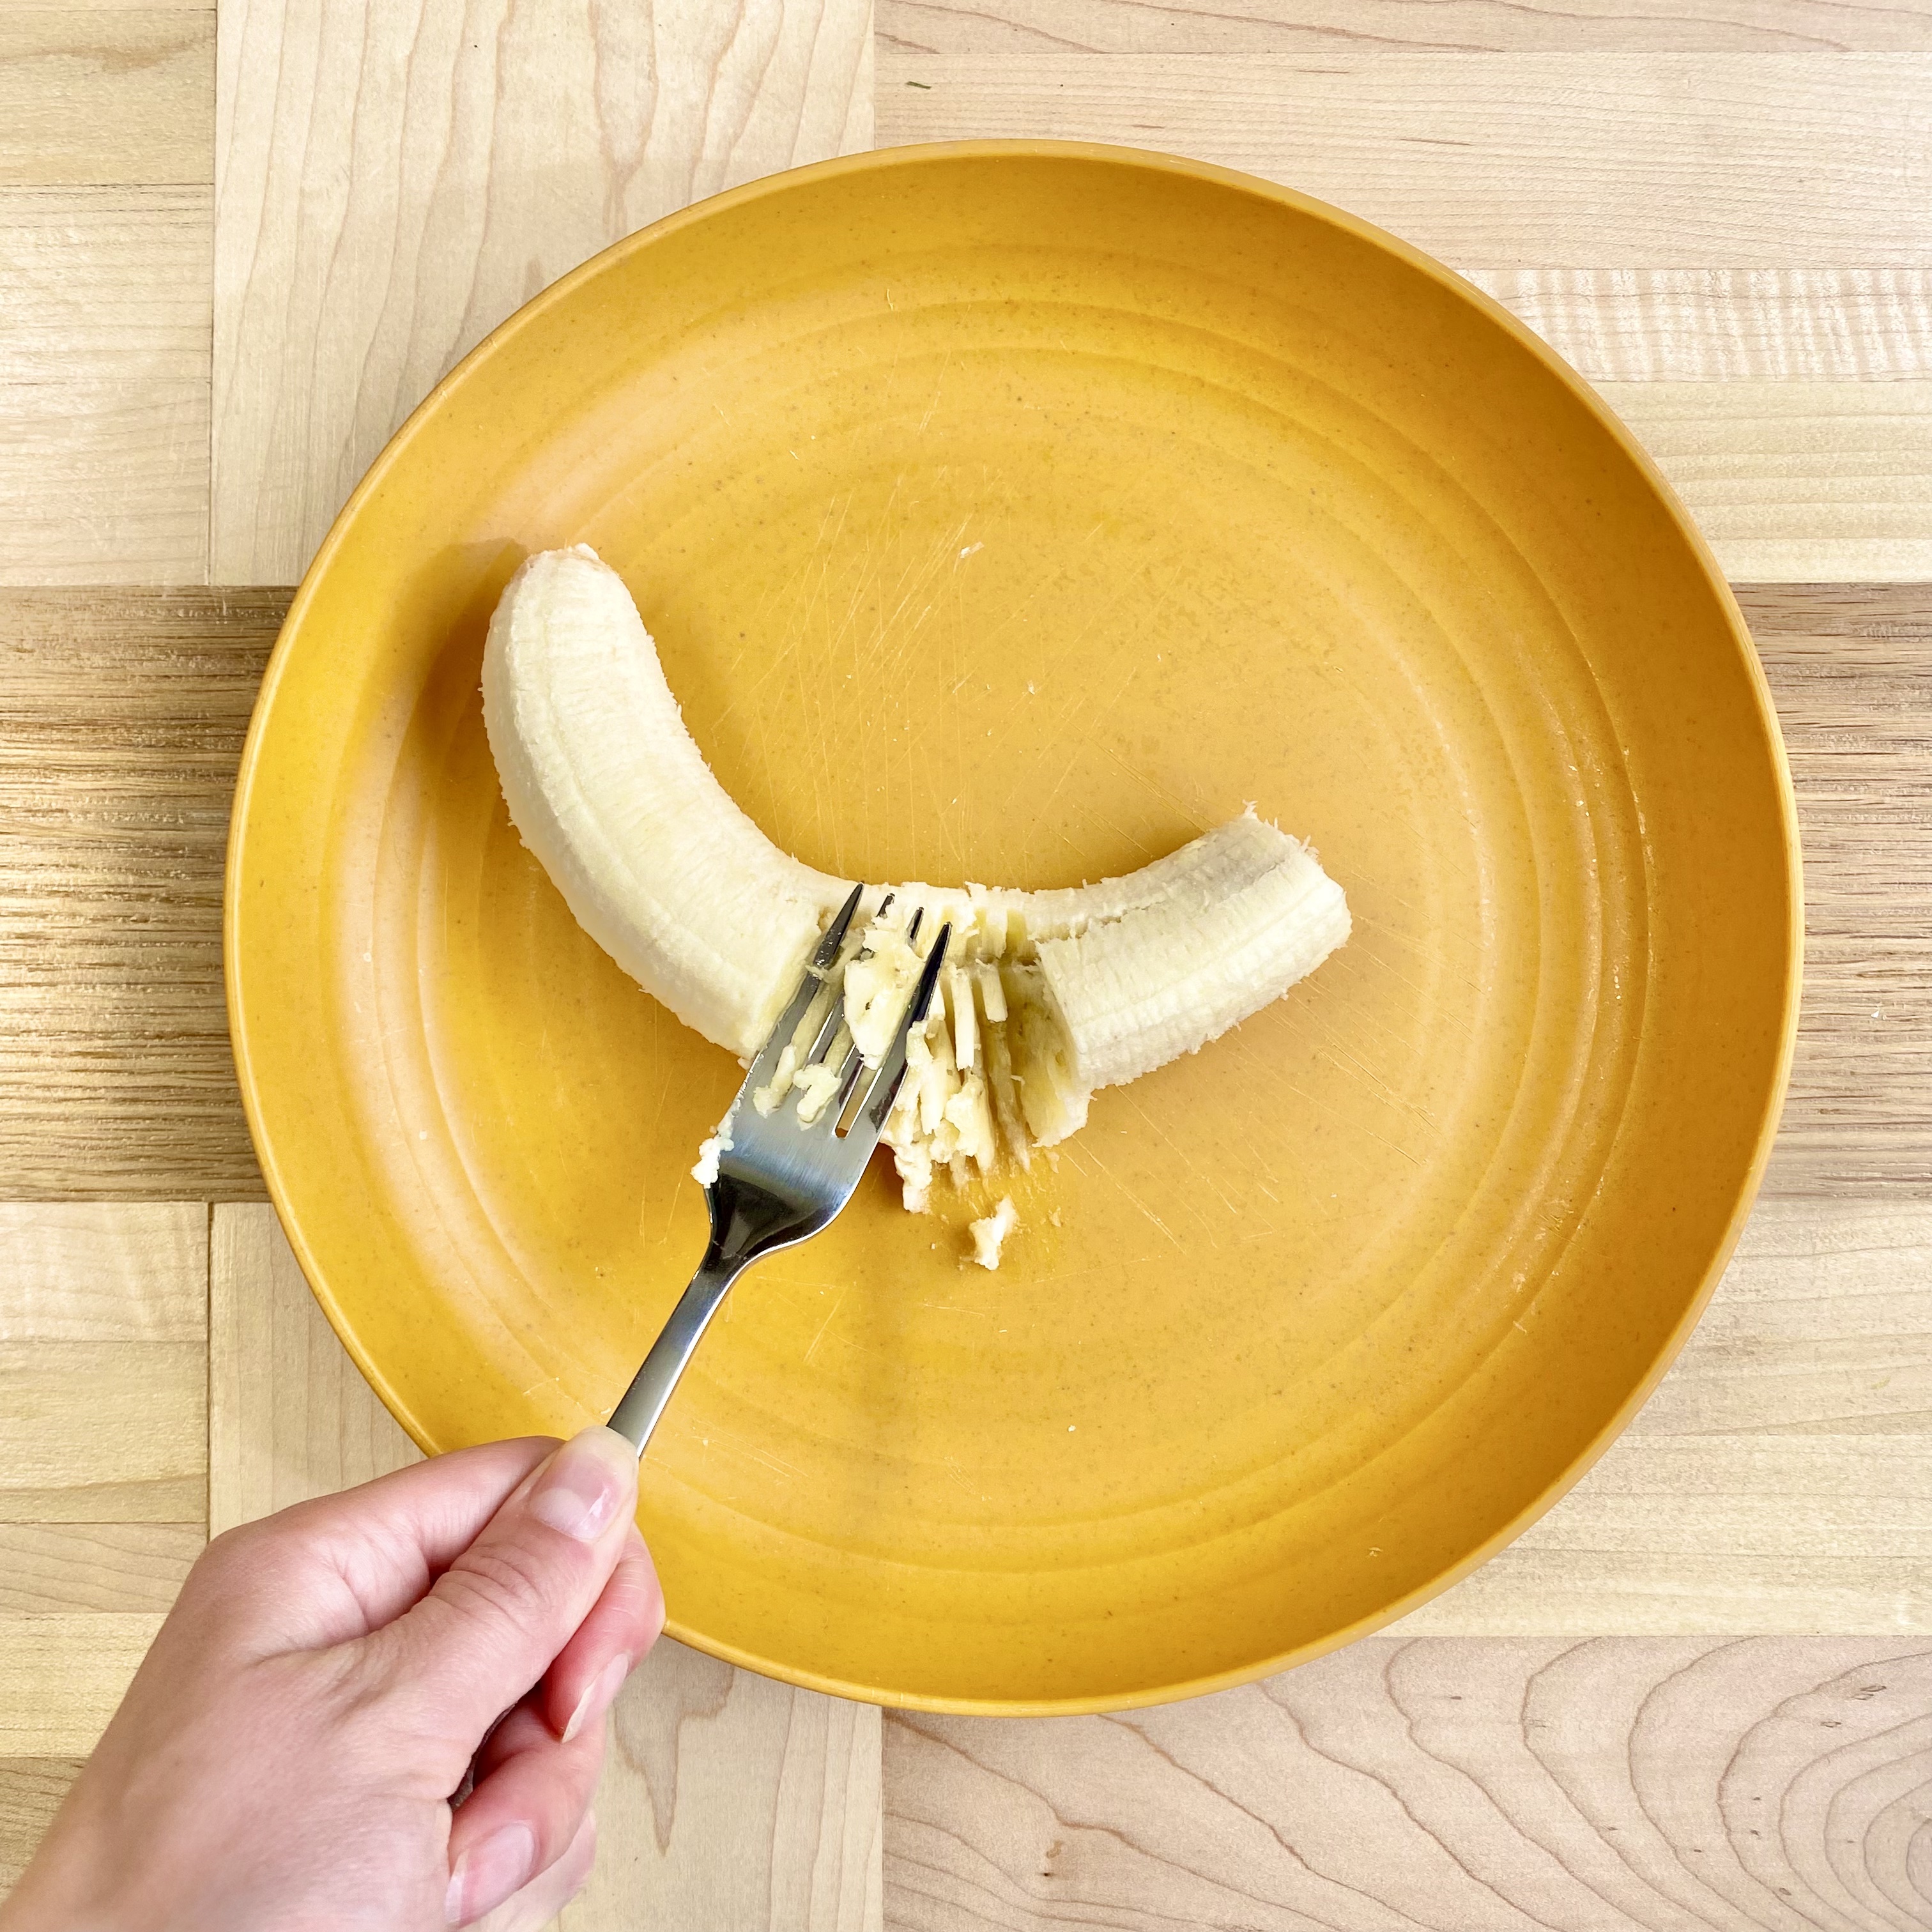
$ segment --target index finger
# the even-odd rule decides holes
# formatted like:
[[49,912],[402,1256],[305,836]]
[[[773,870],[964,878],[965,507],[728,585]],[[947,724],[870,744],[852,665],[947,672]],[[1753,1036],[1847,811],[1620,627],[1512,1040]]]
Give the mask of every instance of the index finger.
[[418,1601],[490,1522],[508,1497],[559,1445],[555,1438],[531,1437],[488,1443],[429,1459],[349,1490],[297,1504],[218,1538],[198,1570],[224,1599],[248,1603],[253,1628],[268,1636],[267,1647],[322,1648],[365,1635],[389,1623]]
[[633,1444],[606,1427],[586,1429],[545,1460],[409,1611],[368,1639],[368,1655],[393,1686],[406,1687],[416,1707],[475,1742],[499,1714],[535,1685],[596,1604],[634,1532],[638,1457]]

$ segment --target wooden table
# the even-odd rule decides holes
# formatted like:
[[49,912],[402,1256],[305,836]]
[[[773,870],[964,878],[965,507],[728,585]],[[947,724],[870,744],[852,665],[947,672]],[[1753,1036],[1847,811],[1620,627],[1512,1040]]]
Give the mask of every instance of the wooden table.
[[972,134],[1084,136],[1207,155],[1330,197],[1433,250],[1511,306],[1604,389],[1672,476],[1736,580],[1785,718],[1807,837],[1810,970],[1796,1082],[1770,1184],[1716,1303],[1678,1368],[1592,1478],[1512,1550],[1387,1636],[1249,1690],[1123,1718],[1023,1724],[879,1715],[662,1646],[618,1709],[598,1875],[571,1928],[1908,1928],[1932,1924],[1932,5],[1926,0],[744,0],[655,8],[572,0],[221,0],[221,6],[0,4],[0,1879],[22,1863],[208,1532],[411,1455],[316,1314],[266,1205],[235,1098],[219,986],[219,868],[240,735],[287,592],[346,491],[413,403],[492,323],[596,248],[688,200],[793,163],[880,144]]

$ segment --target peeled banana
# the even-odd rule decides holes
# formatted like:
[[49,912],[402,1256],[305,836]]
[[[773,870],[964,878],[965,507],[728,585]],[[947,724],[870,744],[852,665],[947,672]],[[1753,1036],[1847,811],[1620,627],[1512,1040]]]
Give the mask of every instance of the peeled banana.
[[[1130,1080],[1204,1044],[1280,996],[1347,939],[1351,923],[1345,896],[1306,848],[1249,810],[1137,872],[1080,888],[1035,892],[904,884],[874,894],[848,934],[842,979],[824,997],[842,998],[850,1039],[874,1064],[892,1036],[919,965],[918,940],[950,923],[952,946],[927,1024],[908,1042],[908,1074],[886,1130],[910,1208],[922,1208],[940,1170],[962,1180],[1062,1140],[1083,1125],[1094,1090]],[[635,604],[618,575],[581,545],[532,556],[510,580],[492,618],[482,667],[485,725],[512,821],[586,929],[645,988],[706,1038],[748,1060],[761,1047],[848,886],[776,848],[721,788],[688,734]],[[791,1056],[753,1104],[823,1108],[822,1073]]]

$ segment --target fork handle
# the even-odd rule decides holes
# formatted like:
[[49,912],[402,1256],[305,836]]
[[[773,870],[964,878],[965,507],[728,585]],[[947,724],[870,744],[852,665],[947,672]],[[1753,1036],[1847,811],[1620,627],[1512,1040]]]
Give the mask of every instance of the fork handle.
[[681,1375],[695,1352],[706,1327],[731,1285],[749,1264],[749,1257],[727,1258],[713,1244],[610,1419],[609,1426],[633,1443],[640,1459]]

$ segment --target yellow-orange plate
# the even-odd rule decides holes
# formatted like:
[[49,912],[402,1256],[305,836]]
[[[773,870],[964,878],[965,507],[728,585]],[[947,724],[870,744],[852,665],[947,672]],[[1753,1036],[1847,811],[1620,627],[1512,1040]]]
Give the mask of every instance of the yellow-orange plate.
[[958,1220],[903,1214],[880,1162],[832,1232],[746,1277],[704,1344],[646,1460],[641,1508],[679,1637],[793,1681],[897,1704],[1003,1711],[1106,1708],[1189,1694],[1302,1659],[1411,1605],[1492,1551],[1564,1490],[1633,1412],[1688,1332],[1735,1236],[1769,1144],[1793,1034],[1800,915],[1790,787],[1761,674],[1711,559],[1628,437],[1582,385],[1499,310],[1418,253],[1332,209],[1224,171],[1117,149],[978,143],[840,160],[726,194],[614,247],[517,314],[441,385],[377,462],[326,543],[292,609],[254,721],[236,810],[226,914],[233,1036],[262,1164],[315,1292],[384,1400],[426,1448],[584,1425],[618,1396],[700,1252],[704,1210],[688,1168],[740,1073],[656,1006],[584,936],[506,820],[480,719],[479,651],[494,600],[527,550],[588,541],[631,585],[698,740],[726,787],[778,842],[835,874],[1059,886],[1137,866],[1250,802],[1316,845],[1354,908],[1352,941],[1304,987],[1200,1054],[1096,1100],[1087,1131],[1015,1186],[1025,1225],[996,1275],[962,1264]]

